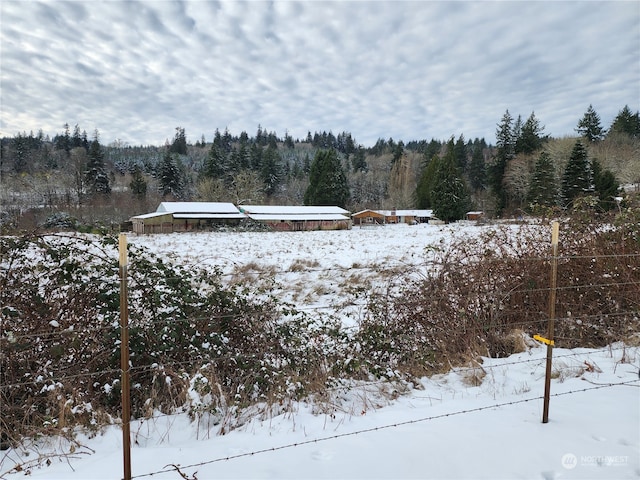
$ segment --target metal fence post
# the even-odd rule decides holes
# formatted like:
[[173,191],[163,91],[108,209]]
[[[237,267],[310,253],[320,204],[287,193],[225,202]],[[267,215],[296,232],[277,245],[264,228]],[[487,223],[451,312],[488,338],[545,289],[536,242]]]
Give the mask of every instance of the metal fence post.
[[547,349],[546,366],[545,381],[544,402],[542,423],[548,423],[550,394],[550,389],[552,365],[552,354],[554,343],[554,331],[555,311],[557,280],[558,247],[559,227],[559,222],[555,221],[552,225],[552,239],[551,244],[552,248],[551,267],[550,292],[549,299],[549,320],[546,338]]
[[130,429],[130,394],[129,341],[128,318],[127,277],[127,241],[126,234],[122,233],[119,236],[119,262],[120,284],[120,315],[121,337],[121,388],[122,410],[123,450],[124,476],[124,480],[131,480],[131,452]]

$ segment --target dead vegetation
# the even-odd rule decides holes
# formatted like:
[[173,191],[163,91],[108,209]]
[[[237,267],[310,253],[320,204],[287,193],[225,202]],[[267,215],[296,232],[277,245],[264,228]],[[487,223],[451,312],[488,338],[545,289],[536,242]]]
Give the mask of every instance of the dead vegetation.
[[[356,299],[364,300],[356,328],[345,328],[340,319],[321,312],[303,313],[275,297],[274,271],[255,262],[238,268],[225,284],[219,271],[173,265],[143,250],[130,250],[130,314],[132,409],[135,418],[152,418],[159,413],[186,411],[204,431],[222,434],[244,423],[252,415],[273,415],[287,411],[295,400],[304,398],[327,403],[318,410],[346,410],[357,404],[375,407],[402,393],[418,377],[465,366],[463,382],[472,387],[482,384],[486,374],[479,356],[501,357],[529,349],[532,335],[545,333],[548,317],[550,262],[548,224],[489,227],[480,236],[426,248],[424,265],[342,271],[332,284],[304,289],[313,296],[344,294],[350,298],[341,304],[346,308]],[[19,445],[26,439],[56,433],[71,438],[79,427],[90,433],[118,420],[120,403],[118,276],[113,238],[32,236],[0,238],[1,267],[0,276],[1,321],[0,350],[2,448]],[[640,213],[631,209],[621,216],[596,223],[579,218],[562,222],[558,272],[556,343],[558,347],[599,346],[637,337],[640,330]],[[341,386],[373,381],[384,385],[361,391],[357,403],[336,394]],[[286,273],[299,273],[319,266],[313,260],[294,262]],[[597,366],[580,365],[557,369],[557,379]]]

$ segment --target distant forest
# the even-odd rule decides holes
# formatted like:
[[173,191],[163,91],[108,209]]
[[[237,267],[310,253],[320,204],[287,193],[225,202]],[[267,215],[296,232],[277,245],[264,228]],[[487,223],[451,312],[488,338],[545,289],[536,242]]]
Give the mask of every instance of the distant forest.
[[78,125],[66,125],[52,138],[38,131],[0,139],[0,225],[4,232],[42,227],[81,226],[89,230],[117,225],[138,214],[154,211],[159,202],[173,200],[292,205],[339,205],[353,212],[368,209],[432,209],[437,217],[447,221],[462,219],[469,210],[482,210],[488,218],[528,215],[550,215],[585,205],[597,212],[619,209],[640,186],[640,115],[625,105],[609,127],[604,125],[591,105],[582,118],[576,118],[575,137],[553,138],[543,132],[545,127],[533,112],[525,119],[506,111],[496,126],[496,145],[489,144],[482,138],[466,139],[464,134],[445,140],[417,140],[406,143],[380,138],[373,147],[364,148],[349,132],[309,132],[305,138],[295,139],[286,133],[284,137],[258,126],[255,135],[215,130],[212,138],[189,143],[184,127],[176,127],[172,140],[161,146],[134,146],[116,142],[104,145],[97,130],[89,134]]

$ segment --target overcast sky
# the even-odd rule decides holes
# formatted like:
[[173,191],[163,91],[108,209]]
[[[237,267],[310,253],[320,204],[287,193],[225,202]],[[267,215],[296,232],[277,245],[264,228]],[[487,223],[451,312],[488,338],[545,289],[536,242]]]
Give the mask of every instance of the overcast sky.
[[174,136],[177,125],[186,129],[188,141],[212,140],[215,129],[254,136],[258,126],[281,137],[287,132],[295,138],[305,138],[308,131],[350,132],[358,143],[371,147],[380,138],[408,141],[464,135],[466,139],[481,137],[495,144],[495,129],[506,110],[525,119],[533,112],[545,127],[545,133],[557,137],[573,134],[577,123],[592,103],[606,129],[625,104],[637,112],[640,104],[640,1],[613,2],[383,1],[188,1],[60,1],[46,2],[1,0],[1,135],[12,136],[20,132],[41,129],[50,136],[63,131],[63,124],[78,125],[91,136],[97,127],[102,144],[119,139],[132,145],[162,144]]

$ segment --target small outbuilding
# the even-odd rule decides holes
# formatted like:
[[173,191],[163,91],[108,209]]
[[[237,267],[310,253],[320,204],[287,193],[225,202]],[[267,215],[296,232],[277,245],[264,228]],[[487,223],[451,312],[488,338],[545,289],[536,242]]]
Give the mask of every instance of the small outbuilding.
[[352,217],[353,225],[362,226],[366,226],[385,225],[385,215],[379,211],[371,210],[367,209],[353,214]]
[[404,210],[364,210],[353,215],[353,219],[354,225],[373,225],[394,224],[403,223],[407,224],[426,223],[430,221],[433,217],[433,210],[422,210],[416,209],[408,210]]
[[482,211],[471,211],[466,213],[466,216],[467,220],[473,221],[477,221],[485,219],[484,218],[484,212]]

